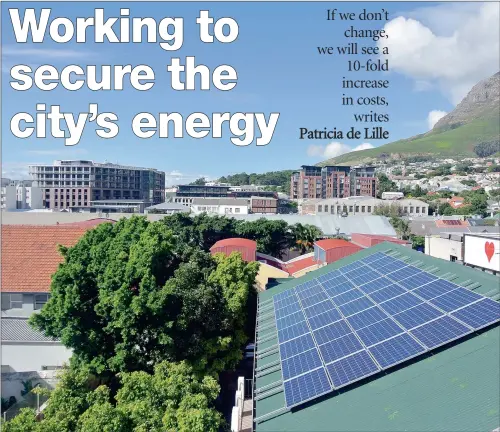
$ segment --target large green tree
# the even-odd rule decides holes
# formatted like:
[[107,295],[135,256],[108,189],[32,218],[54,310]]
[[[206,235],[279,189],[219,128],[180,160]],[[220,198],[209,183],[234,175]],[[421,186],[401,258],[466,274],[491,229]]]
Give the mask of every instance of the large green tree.
[[309,252],[313,249],[314,242],[322,235],[322,231],[314,225],[305,224],[305,225],[298,223],[291,227],[292,234],[294,243],[294,246],[300,250],[302,254]]
[[71,249],[61,249],[65,259],[53,277],[51,288],[51,297],[40,313],[31,317],[31,324],[49,336],[59,338],[63,344],[73,350],[72,364],[86,367],[97,375],[112,375],[118,372],[151,371],[158,362],[187,360],[204,371],[220,371],[227,367],[232,367],[241,356],[241,348],[245,341],[244,328],[247,315],[246,308],[258,269],[258,263],[244,263],[239,256],[213,258],[208,253],[189,247],[179,247],[179,241],[166,224],[159,222],[148,222],[145,218],[135,217],[112,224],[102,224],[90,231]]

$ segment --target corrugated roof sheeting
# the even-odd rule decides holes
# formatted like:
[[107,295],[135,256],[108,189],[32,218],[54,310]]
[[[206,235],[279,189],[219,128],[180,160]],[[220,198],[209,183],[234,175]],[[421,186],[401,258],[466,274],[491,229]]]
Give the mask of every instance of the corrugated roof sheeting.
[[27,319],[11,318],[2,318],[1,323],[1,338],[2,342],[57,342],[57,341],[42,334],[42,333],[35,330],[29,325]]

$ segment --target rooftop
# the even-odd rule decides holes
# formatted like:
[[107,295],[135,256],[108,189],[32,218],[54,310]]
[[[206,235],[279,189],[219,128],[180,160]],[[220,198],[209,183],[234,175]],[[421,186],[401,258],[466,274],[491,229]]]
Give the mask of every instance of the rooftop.
[[35,330],[28,324],[28,320],[24,318],[2,318],[1,323],[1,339],[2,343],[9,342],[55,342],[56,340],[45,336],[40,332]]
[[50,292],[51,277],[56,271],[63,258],[58,250],[58,245],[69,247],[75,245],[88,229],[94,226],[76,224],[43,226],[21,225],[2,225],[1,260],[2,292]]
[[348,246],[352,246],[352,243],[342,239],[325,239],[323,240],[319,240],[315,242],[315,245],[326,251],[327,250],[344,247]]
[[228,239],[223,239],[216,242],[210,249],[211,250],[217,248],[230,246],[237,247],[246,247],[252,249],[256,249],[257,245],[255,241],[247,239],[241,238],[226,238]]
[[[260,397],[255,402],[256,432],[282,431],[295,432],[312,431],[345,432],[378,431],[390,432],[411,431],[491,431],[500,425],[500,387],[500,329],[498,325],[478,332],[441,348],[433,350],[405,363],[311,401],[291,410],[285,410],[284,392],[279,388]],[[390,243],[381,243],[376,246],[361,251],[307,274],[300,278],[281,281],[271,288],[259,294],[260,304],[280,293],[379,251],[392,251],[408,262],[418,264],[423,268],[433,268],[432,274],[439,277],[453,277],[453,283],[469,287],[476,292],[496,300],[500,299],[500,288],[497,277],[474,269],[431,257],[402,246]],[[272,388],[283,379],[278,354],[268,354],[256,359],[256,371],[263,370],[263,366],[276,363],[276,367],[268,369],[267,373],[257,373],[255,380],[255,389]],[[264,338],[257,346],[257,353],[277,344],[277,337],[263,332]]]

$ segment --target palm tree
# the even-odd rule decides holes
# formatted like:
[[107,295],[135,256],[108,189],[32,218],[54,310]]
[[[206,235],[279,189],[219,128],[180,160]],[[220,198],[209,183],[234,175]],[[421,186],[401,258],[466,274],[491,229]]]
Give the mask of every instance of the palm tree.
[[322,235],[322,231],[314,225],[303,225],[298,223],[292,226],[292,236],[294,244],[294,247],[300,250],[301,254],[304,254],[312,250],[315,240]]

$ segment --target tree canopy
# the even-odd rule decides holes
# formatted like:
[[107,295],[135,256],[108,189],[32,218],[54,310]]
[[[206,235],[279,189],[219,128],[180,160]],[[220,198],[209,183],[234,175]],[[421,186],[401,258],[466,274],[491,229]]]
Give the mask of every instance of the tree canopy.
[[190,360],[204,370],[219,371],[234,364],[240,354],[241,345],[245,342],[244,328],[246,315],[245,310],[258,268],[258,263],[244,263],[239,255],[215,258],[198,249],[179,246],[179,241],[162,221],[150,223],[144,218],[135,217],[130,219],[123,219],[114,224],[102,224],[90,231],[71,249],[62,249],[65,259],[54,276],[51,288],[51,297],[40,313],[32,316],[30,320],[34,326],[49,336],[59,338],[63,344],[73,350],[73,363],[88,367],[91,372],[98,374],[140,370],[147,371],[155,364],[165,360],[171,361]]

